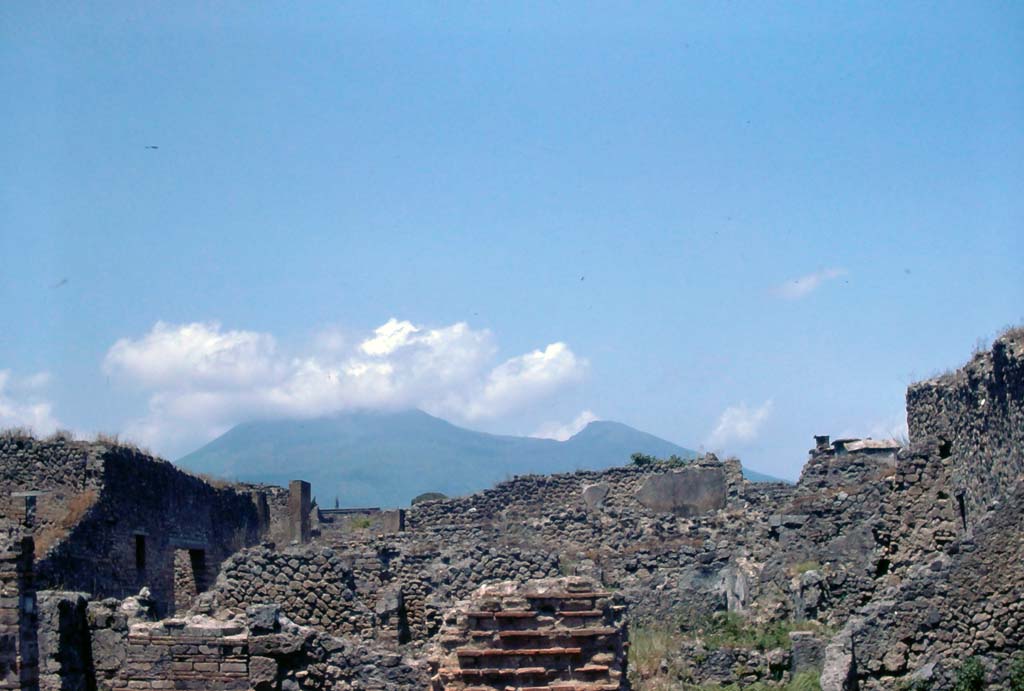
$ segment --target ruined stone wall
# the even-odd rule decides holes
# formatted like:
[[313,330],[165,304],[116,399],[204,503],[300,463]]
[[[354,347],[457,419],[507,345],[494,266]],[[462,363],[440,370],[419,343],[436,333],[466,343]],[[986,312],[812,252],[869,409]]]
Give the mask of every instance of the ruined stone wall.
[[912,440],[922,442],[930,436],[940,443],[940,457],[952,458],[951,475],[954,493],[963,493],[966,522],[971,526],[992,506],[1011,491],[1024,473],[1024,329],[1015,329],[995,340],[990,351],[979,353],[961,369],[953,373],[910,386],[907,393],[907,418]]
[[939,552],[964,535],[967,527],[960,515],[951,476],[952,459],[940,457],[936,448],[925,445],[913,446],[900,454],[892,487],[883,505],[880,524],[877,529],[880,541],[885,544],[885,557],[893,574],[902,574],[910,567],[934,553]]
[[[309,548],[291,548],[279,555],[264,548],[248,550],[227,563],[216,588],[219,599],[233,609],[261,599],[280,603],[287,615],[298,623],[320,626],[338,634],[360,631],[365,635],[402,637],[398,630],[406,626],[411,640],[423,640],[437,632],[444,607],[482,584],[504,580],[572,574],[587,576],[623,592],[636,616],[654,618],[668,612],[710,612],[725,602],[721,583],[737,554],[764,556],[769,531],[767,510],[774,511],[796,491],[787,485],[752,488],[741,480],[739,465],[705,458],[695,466],[702,471],[718,470],[726,480],[725,506],[692,516],[645,507],[636,496],[645,483],[688,471],[663,465],[610,469],[606,471],[521,477],[480,495],[419,505],[411,509],[405,533],[375,536],[372,530],[334,533],[328,530]],[[338,589],[343,597],[322,595]]]
[[225,562],[214,589],[219,605],[243,612],[249,603],[276,603],[289,618],[302,625],[314,626],[339,635],[354,635],[372,628],[372,610],[362,601],[355,597],[355,580],[351,555],[344,559],[328,548],[297,547],[278,552],[262,545],[242,551]]
[[315,626],[331,634],[393,639],[400,642],[425,639],[437,632],[444,607],[483,583],[517,576],[542,577],[557,574],[557,555],[517,549],[504,550],[486,546],[499,544],[495,533],[490,532],[491,539],[452,539],[452,532],[445,530],[446,538],[422,536],[381,537],[367,542],[292,547],[282,552],[255,546],[226,561],[213,591],[219,605],[241,612],[250,602],[275,602],[288,618],[302,625]]
[[861,604],[878,585],[878,579],[887,572],[886,539],[882,534],[883,510],[897,473],[895,460],[889,456],[863,453],[836,454],[830,451],[813,452],[802,473],[789,502],[779,506],[769,518],[769,537],[772,542],[772,552],[759,576],[763,589],[776,588],[777,605],[770,600],[760,602],[760,606],[778,606],[789,610],[790,618],[843,621],[851,609]]
[[240,493],[247,493],[255,506],[261,539],[281,547],[287,546],[290,542],[291,520],[289,509],[289,489],[274,485],[247,483],[235,483],[231,485]]
[[1018,566],[1024,562],[1024,487],[1018,487],[1015,493],[1006,499],[1002,509],[978,524],[972,536],[965,536],[910,568],[900,585],[883,593],[858,612],[847,626],[855,662],[850,674],[866,689],[892,689],[901,677],[913,673],[932,681],[935,688],[950,688],[959,666],[971,655],[982,656],[989,689],[1006,680],[1013,658],[1024,649],[1024,572]]
[[744,496],[751,484],[743,479],[738,461],[732,460],[722,463],[711,455],[680,466],[664,463],[653,463],[649,465],[616,467],[601,471],[577,471],[573,473],[517,476],[490,489],[465,497],[423,502],[408,509],[407,522],[410,529],[458,524],[472,524],[509,515],[526,516],[548,514],[554,508],[570,510],[586,506],[583,490],[592,485],[603,486],[601,505],[644,510],[636,495],[648,478],[686,469],[712,468],[724,473],[727,501],[733,505]]
[[[33,536],[37,549],[43,552],[63,538],[69,530],[95,502],[102,487],[102,464],[93,445],[82,442],[74,442],[58,437],[45,441],[14,433],[2,433],[0,440],[0,517],[19,523],[31,522],[29,533]],[[31,506],[32,516],[26,517],[26,505]]]
[[86,616],[87,596],[82,593],[55,591],[39,591],[37,595],[38,623],[38,682],[40,691],[88,691],[93,687],[93,669],[91,645]]
[[172,465],[128,448],[63,441],[7,440],[1,459],[11,486],[47,491],[37,498],[37,521],[28,529],[36,535],[38,556],[36,571],[40,589],[73,589],[101,596],[125,597],[148,585],[163,612],[173,610],[175,599],[175,553],[194,556],[188,567],[200,566],[193,578],[201,589],[214,581],[220,562],[235,550],[258,540],[258,521],[251,497],[226,487],[221,489],[177,470]]
[[900,453],[891,489],[885,496],[875,528],[888,572],[865,605],[855,610],[841,633],[830,643],[822,689],[836,691],[857,682],[864,689],[887,689],[910,680],[928,681],[935,688],[949,688],[966,657],[978,655],[986,668],[987,688],[1002,689],[1012,658],[1024,648],[1024,573],[1016,566],[1024,561],[1024,459],[1024,376],[1022,372],[1024,331],[1017,330],[997,339],[990,353],[979,353],[960,371],[909,387],[907,398],[912,445]]
[[[300,626],[280,614],[277,605],[257,604],[229,619],[196,614],[157,621],[142,620],[125,612],[138,614],[137,603],[132,597],[123,602],[108,600],[87,604],[89,647],[85,648],[92,661],[91,672],[86,674],[90,689],[101,691],[126,691],[130,689],[198,689],[214,691],[256,690],[265,691],[288,689],[294,691],[330,688],[423,690],[427,685],[427,666],[420,661],[406,659],[392,649],[371,642],[331,636],[313,628]],[[62,677],[62,685],[40,690],[78,691],[72,675]]]

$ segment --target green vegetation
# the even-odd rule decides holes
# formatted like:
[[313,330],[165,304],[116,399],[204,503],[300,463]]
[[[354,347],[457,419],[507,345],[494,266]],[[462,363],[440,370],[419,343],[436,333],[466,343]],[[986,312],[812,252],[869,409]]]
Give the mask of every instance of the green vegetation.
[[[699,691],[714,689],[721,691],[748,689],[752,691],[817,691],[819,674],[815,672],[797,675],[790,683],[782,687],[763,684],[720,686],[698,686],[681,684],[680,680],[687,676],[678,659],[678,653],[687,639],[699,639],[706,649],[735,648],[757,649],[763,651],[791,647],[789,633],[793,631],[814,631],[829,637],[833,632],[817,622],[801,622],[785,621],[762,624],[752,623],[736,613],[719,612],[698,622],[695,626],[658,622],[634,625],[630,630],[629,675],[634,688],[644,691],[666,691],[684,689]],[[692,658],[691,663],[701,664],[702,660]]]
[[643,467],[651,465],[657,462],[657,458],[651,455],[638,452],[634,452],[630,456],[632,464],[639,467]]
[[796,631],[815,631],[827,635],[831,633],[826,627],[816,622],[810,621],[805,622],[781,621],[765,623],[754,623],[733,612],[719,612],[700,622],[693,628],[692,635],[700,637],[708,648],[747,648],[765,650],[790,647],[789,633]]
[[958,671],[953,691],[981,691],[984,687],[984,682],[985,672],[980,660],[973,656],[966,659]]
[[797,675],[785,686],[771,686],[760,682],[743,686],[737,683],[725,686],[717,685],[687,685],[682,687],[688,691],[820,691],[820,672],[804,672]]
[[631,462],[634,466],[643,467],[658,464],[669,466],[674,468],[683,466],[687,464],[687,460],[676,454],[672,454],[666,459],[662,459],[651,455],[638,452],[635,452],[630,455]]
[[[682,643],[683,636],[677,625],[655,624],[635,626],[630,631],[630,646],[628,652],[628,674],[633,687],[647,691],[667,691],[678,687],[677,679],[679,671],[672,662]],[[668,669],[662,669],[662,660],[668,665]]]
[[578,564],[578,560],[563,554],[559,556],[558,562],[559,564],[559,571],[562,576],[573,576],[576,572],[576,568]]
[[1011,666],[1007,684],[1010,691],[1024,691],[1024,655],[1018,655],[1014,660]]
[[448,498],[445,494],[438,492],[425,492],[414,497],[411,501],[411,505],[416,505],[423,502],[447,499]]
[[372,524],[371,518],[364,516],[353,518],[350,524],[353,529],[369,529]]

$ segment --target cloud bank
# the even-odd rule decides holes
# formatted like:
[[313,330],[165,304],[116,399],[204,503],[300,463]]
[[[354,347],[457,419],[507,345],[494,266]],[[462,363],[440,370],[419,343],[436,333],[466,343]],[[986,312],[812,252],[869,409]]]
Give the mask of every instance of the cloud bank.
[[709,436],[706,445],[712,449],[720,449],[728,444],[747,443],[756,438],[764,424],[771,415],[773,408],[773,401],[769,399],[756,408],[750,408],[744,403],[726,408],[719,418],[715,427]]
[[316,338],[306,353],[286,356],[270,333],[223,329],[217,321],[182,324],[157,323],[142,337],[120,339],[109,349],[104,362],[105,372],[148,393],[149,414],[129,425],[126,436],[157,449],[186,450],[187,446],[209,440],[241,421],[262,417],[310,417],[359,408],[380,409],[421,408],[433,414],[468,422],[506,415],[552,394],[582,378],[588,365],[561,341],[495,364],[498,348],[490,331],[473,329],[463,322],[433,329],[392,318],[361,340],[350,340],[334,330]]
[[847,275],[847,270],[840,268],[829,268],[790,280],[776,287],[775,294],[784,299],[791,300],[798,300],[807,296],[819,288],[826,282]]
[[583,430],[589,423],[601,419],[589,410],[584,410],[578,416],[568,423],[549,422],[542,425],[531,436],[535,438],[552,439],[559,441],[565,441]]
[[51,404],[42,397],[42,391],[49,384],[51,377],[49,373],[41,372],[22,378],[15,378],[10,370],[0,370],[0,429],[24,427],[39,435],[44,435],[54,432],[59,426],[58,420],[54,417]]

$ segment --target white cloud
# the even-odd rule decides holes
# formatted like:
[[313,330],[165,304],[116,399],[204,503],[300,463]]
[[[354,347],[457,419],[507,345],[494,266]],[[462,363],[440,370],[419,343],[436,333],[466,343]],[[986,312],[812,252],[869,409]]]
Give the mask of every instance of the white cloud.
[[787,281],[776,288],[775,293],[782,298],[790,300],[797,300],[807,296],[827,281],[841,277],[849,273],[843,268],[829,268]]
[[549,422],[542,425],[530,436],[537,438],[552,439],[559,441],[565,441],[583,430],[589,423],[601,419],[589,410],[584,410],[578,416],[568,423]]
[[336,331],[314,338],[307,353],[291,356],[281,354],[271,334],[246,331],[226,331],[216,322],[173,325],[158,322],[150,332],[136,339],[119,339],[106,354],[104,370],[149,392],[149,414],[127,428],[125,435],[155,448],[182,451],[189,445],[205,441],[239,421],[260,417],[308,417],[357,408],[386,409],[418,407],[432,413],[467,421],[501,416],[552,394],[581,378],[587,365],[562,342],[494,364],[497,348],[489,330],[475,330],[462,322],[432,329],[392,318],[364,339],[341,339]]
[[373,338],[365,340],[360,346],[360,350],[365,354],[382,356],[387,355],[408,344],[414,335],[421,331],[408,321],[401,321],[391,318],[388,322],[375,329]]
[[753,440],[758,434],[763,425],[771,415],[773,408],[773,402],[770,398],[757,408],[750,408],[744,403],[728,407],[721,415],[714,429],[709,436],[706,445],[713,449],[719,449],[728,444],[735,443],[745,443]]
[[117,341],[107,353],[104,364],[104,371],[125,376],[147,387],[177,386],[185,379],[190,383],[211,386],[242,386],[262,381],[274,375],[277,366],[275,341],[271,335],[245,331],[222,331],[218,322],[173,325],[157,322],[149,333],[137,341],[125,338]]
[[45,372],[37,373],[24,378],[14,378],[9,370],[0,370],[0,429],[16,427],[26,427],[37,434],[43,435],[51,433],[58,428],[59,422],[53,415],[52,404],[40,397],[40,392],[51,380],[50,374]]
[[537,350],[508,360],[491,371],[483,391],[466,406],[466,417],[471,418],[492,417],[526,404],[530,400],[545,396],[566,383],[580,379],[586,368],[586,362],[578,359],[565,343],[557,342],[547,346],[543,351]]

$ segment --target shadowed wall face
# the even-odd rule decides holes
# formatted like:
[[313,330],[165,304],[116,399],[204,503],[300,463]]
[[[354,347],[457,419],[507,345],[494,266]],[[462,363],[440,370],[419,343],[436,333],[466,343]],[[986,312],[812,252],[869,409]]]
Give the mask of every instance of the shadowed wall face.
[[58,588],[87,592],[99,597],[126,597],[148,586],[161,615],[174,610],[175,596],[175,550],[181,548],[203,550],[203,563],[198,571],[200,584],[208,583],[221,562],[232,553],[261,539],[258,510],[249,492],[239,492],[228,486],[214,485],[131,448],[92,443],[8,436],[0,439],[0,481],[7,492],[0,492],[0,507],[25,525],[25,506],[28,500],[36,503],[31,522],[21,528],[35,539],[36,573],[38,589]]

